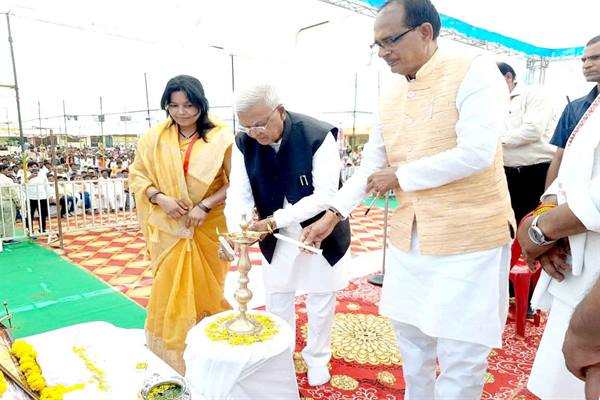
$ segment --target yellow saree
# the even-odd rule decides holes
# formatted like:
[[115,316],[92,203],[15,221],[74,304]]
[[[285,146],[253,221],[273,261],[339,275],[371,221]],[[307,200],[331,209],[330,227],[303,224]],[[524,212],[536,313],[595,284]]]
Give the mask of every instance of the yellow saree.
[[219,189],[228,182],[230,155],[233,135],[223,124],[211,118],[216,127],[207,134],[207,142],[200,139],[193,144],[189,164],[188,175],[184,177],[183,166],[184,155],[189,142],[179,144],[177,127],[170,119],[151,129],[139,141],[135,159],[130,169],[129,184],[136,197],[138,218],[145,238],[147,251],[152,261],[154,280],[148,305],[145,328],[148,347],[183,375],[185,369],[182,357],[188,330],[205,317],[231,308],[224,298],[224,287],[228,264],[217,257],[218,245],[216,230],[227,231],[222,205],[212,209],[200,227],[185,228],[185,218],[175,219],[168,217],[160,207],[149,202],[145,192],[151,185],[168,196],[180,199],[190,208]]

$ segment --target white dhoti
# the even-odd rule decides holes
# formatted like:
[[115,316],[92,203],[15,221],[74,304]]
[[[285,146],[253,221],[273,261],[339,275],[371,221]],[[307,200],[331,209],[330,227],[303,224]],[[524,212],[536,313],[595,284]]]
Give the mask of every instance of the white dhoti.
[[[287,321],[292,329],[296,328],[295,300],[296,290],[308,292],[306,304],[308,319],[308,329],[307,344],[302,353],[308,367],[325,367],[331,358],[330,338],[335,312],[335,292],[347,286],[348,280],[343,264],[345,259],[350,256],[348,252],[339,262],[332,266],[320,255],[311,255],[300,252],[295,245],[279,240],[277,243],[272,262],[264,267],[263,274],[267,300],[266,305],[267,310]],[[300,236],[301,228],[298,223],[293,226],[281,229],[280,233],[291,238],[296,238]]]
[[577,400],[585,398],[584,387],[584,382],[578,379],[567,370],[562,349],[565,334],[574,308],[558,298],[554,298],[544,333],[539,346],[527,386],[530,391],[543,400]]
[[[492,347],[501,347],[503,331],[508,311],[508,279],[510,256],[509,245],[489,250],[450,256],[424,256],[419,254],[418,239],[414,229],[411,252],[403,252],[392,246],[389,252],[389,260],[385,275],[380,305],[380,314],[392,319],[404,363],[407,399],[480,399],[487,365],[487,357]],[[437,380],[435,376],[435,358],[439,360],[441,373]]]

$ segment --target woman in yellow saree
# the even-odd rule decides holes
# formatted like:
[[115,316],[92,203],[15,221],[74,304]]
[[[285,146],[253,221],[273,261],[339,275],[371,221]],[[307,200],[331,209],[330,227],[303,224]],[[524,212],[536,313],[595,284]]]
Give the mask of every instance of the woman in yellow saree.
[[147,251],[153,264],[154,280],[148,305],[145,328],[148,347],[180,373],[184,373],[183,351],[188,330],[205,317],[231,308],[224,298],[224,285],[229,263],[220,260],[217,254],[219,246],[216,229],[225,232],[226,226],[223,208],[230,167],[230,155],[233,135],[224,124],[208,115],[208,104],[201,83],[191,76],[181,75],[171,79],[167,84],[161,100],[161,108],[165,109],[169,118],[164,122],[150,129],[139,141],[134,162],[130,168],[129,184],[135,195],[139,222],[145,238]]

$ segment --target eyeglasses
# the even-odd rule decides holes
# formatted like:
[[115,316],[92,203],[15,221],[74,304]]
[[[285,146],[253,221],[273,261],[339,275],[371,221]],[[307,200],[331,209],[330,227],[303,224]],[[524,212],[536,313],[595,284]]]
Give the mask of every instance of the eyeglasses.
[[370,48],[375,51],[379,51],[381,49],[387,50],[392,48],[400,39],[410,32],[416,29],[418,27],[415,26],[402,33],[398,35],[389,36],[384,38],[380,41],[376,41],[372,44],[371,44]]
[[262,126],[245,127],[241,125],[238,125],[238,132],[248,134],[260,134],[265,132],[272,117],[277,109],[278,109],[280,105],[278,105],[272,110],[267,119],[266,123]]

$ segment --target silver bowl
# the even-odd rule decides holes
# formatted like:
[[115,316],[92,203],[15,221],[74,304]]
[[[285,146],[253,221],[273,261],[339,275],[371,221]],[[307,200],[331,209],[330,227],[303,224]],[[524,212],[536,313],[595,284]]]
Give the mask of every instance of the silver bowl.
[[151,391],[158,386],[164,384],[174,384],[179,385],[182,389],[181,394],[173,400],[191,400],[191,396],[189,388],[187,384],[186,380],[180,377],[174,377],[164,378],[157,374],[153,374],[144,380],[143,386],[140,391],[140,395],[142,400],[148,400],[148,396]]

